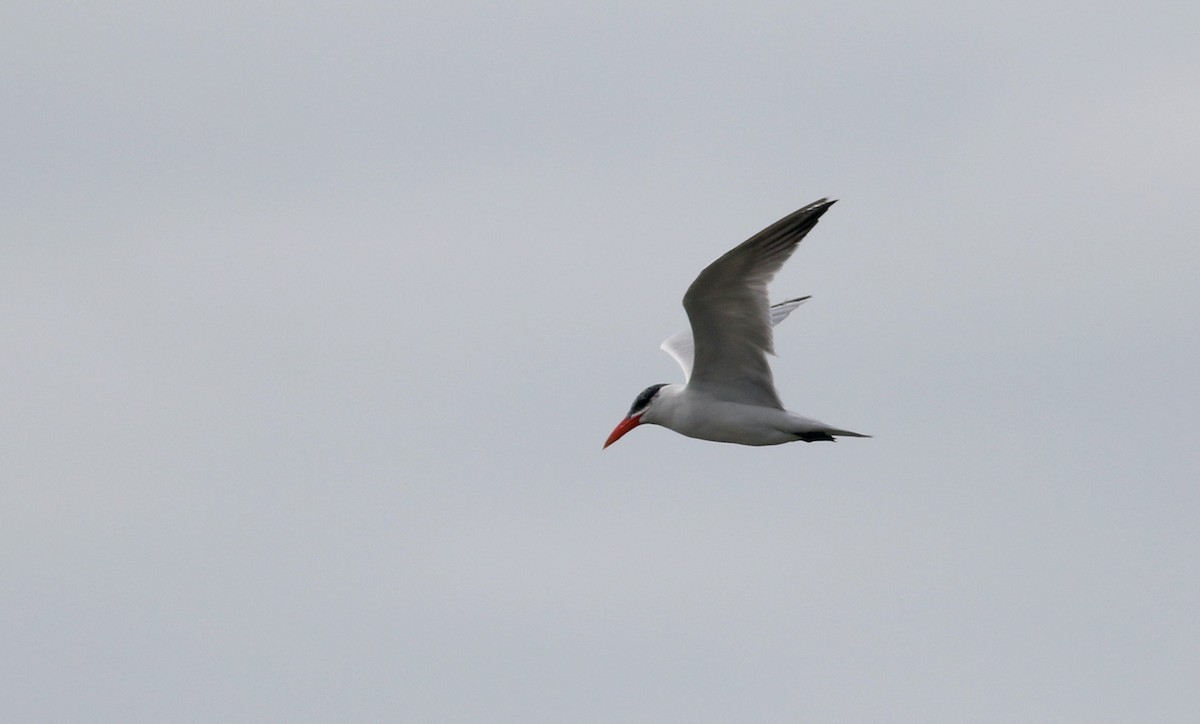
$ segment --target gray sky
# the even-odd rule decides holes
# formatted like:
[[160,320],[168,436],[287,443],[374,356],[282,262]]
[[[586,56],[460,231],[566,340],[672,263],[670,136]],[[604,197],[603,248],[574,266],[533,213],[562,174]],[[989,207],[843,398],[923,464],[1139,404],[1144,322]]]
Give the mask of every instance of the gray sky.
[[[1200,244],[1200,4],[887,3],[843,1],[794,5],[348,3],[13,5],[1,21],[0,334],[0,584],[4,721],[829,722],[1197,721],[1200,717],[1200,458],[1193,429],[1200,400]],[[774,297],[815,296],[779,328],[776,379],[789,408],[876,438],[756,449],[694,441],[655,427],[639,429],[602,454],[602,441],[643,386],[680,379],[658,342],[686,325],[679,298],[701,267],[766,224],[826,194],[840,199],[774,283]]]

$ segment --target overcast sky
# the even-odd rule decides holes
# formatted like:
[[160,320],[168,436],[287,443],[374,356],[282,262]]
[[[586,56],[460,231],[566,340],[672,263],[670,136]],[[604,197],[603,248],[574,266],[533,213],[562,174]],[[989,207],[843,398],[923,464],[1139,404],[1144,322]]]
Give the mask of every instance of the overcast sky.
[[[0,13],[0,341],[0,719],[15,722],[1192,722],[1200,720],[1200,453],[1195,428],[1200,398],[1200,5],[1195,3],[842,1],[802,3],[172,3],[12,4]],[[687,325],[680,296],[702,266],[759,229],[820,196],[840,198],[775,281],[772,298],[814,297],[777,329],[776,383],[790,409],[876,437],[758,449],[703,442],[644,426],[601,453],[603,440],[645,385],[682,379],[658,343]]]

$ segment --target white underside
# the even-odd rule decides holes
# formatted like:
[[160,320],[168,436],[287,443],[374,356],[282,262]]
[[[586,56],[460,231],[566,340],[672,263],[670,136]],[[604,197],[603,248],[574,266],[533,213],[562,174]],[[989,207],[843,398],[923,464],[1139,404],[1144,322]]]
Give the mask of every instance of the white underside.
[[858,433],[831,427],[821,422],[781,409],[718,400],[680,385],[668,385],[660,390],[658,397],[642,417],[641,422],[660,425],[686,436],[706,440],[756,446],[773,445],[797,441],[803,433],[825,433],[830,435],[862,436]]

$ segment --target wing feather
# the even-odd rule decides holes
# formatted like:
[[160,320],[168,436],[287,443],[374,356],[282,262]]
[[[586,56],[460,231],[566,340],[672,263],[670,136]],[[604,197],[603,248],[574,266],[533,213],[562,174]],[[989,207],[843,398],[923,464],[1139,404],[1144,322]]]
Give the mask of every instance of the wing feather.
[[721,399],[782,409],[766,355],[773,353],[772,322],[766,287],[801,241],[835,201],[821,199],[783,218],[726,253],[703,270],[687,290],[683,302],[691,324],[694,349],[689,387]]
[[[661,348],[671,356],[680,366],[684,372],[685,382],[690,378],[692,370],[694,354],[694,342],[691,329],[677,333],[662,343]],[[777,325],[789,316],[791,312],[811,297],[806,296],[774,304],[770,308],[770,323],[772,327]]]

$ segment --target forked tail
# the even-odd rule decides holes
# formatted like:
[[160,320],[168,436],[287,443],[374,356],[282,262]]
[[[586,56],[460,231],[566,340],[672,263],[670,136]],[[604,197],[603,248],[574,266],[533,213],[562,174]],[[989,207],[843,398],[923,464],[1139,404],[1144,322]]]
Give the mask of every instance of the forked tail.
[[846,437],[869,438],[873,436],[869,435],[842,429],[830,428],[819,428],[795,432],[799,440],[807,442],[826,441],[836,441],[836,437]]

